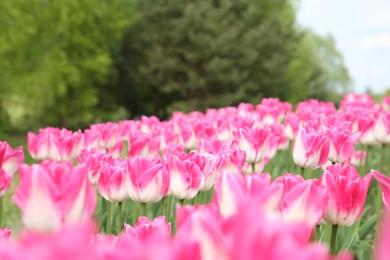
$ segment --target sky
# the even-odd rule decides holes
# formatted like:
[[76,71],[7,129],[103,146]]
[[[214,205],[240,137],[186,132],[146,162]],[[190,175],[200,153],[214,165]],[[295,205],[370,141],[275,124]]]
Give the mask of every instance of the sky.
[[354,92],[363,93],[367,88],[376,93],[381,93],[390,87],[390,0],[300,0],[300,4],[298,8],[298,23],[306,27],[310,28],[319,35],[323,35],[332,34],[335,39],[337,48],[342,54],[346,65],[353,80],[353,88]]

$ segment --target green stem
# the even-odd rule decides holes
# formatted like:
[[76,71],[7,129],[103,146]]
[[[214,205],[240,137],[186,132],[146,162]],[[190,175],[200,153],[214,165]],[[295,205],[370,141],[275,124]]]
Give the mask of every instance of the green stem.
[[141,216],[143,216],[147,217],[147,204],[145,203],[141,203]]
[[170,222],[171,216],[171,209],[172,199],[173,195],[170,195],[167,199],[167,216],[166,214],[167,218],[167,222]]
[[255,163],[252,163],[251,165],[252,173],[256,172],[255,171]]
[[384,165],[385,151],[385,146],[383,143],[381,146],[381,157],[380,164],[380,168],[379,168],[381,173],[383,173],[384,169]]
[[111,233],[112,226],[111,223],[111,204],[113,204],[109,201],[107,201],[107,216],[106,229],[106,233],[109,234]]
[[162,208],[160,212],[161,212],[161,214],[167,218],[167,210],[166,212],[167,204],[166,206],[167,202],[167,198],[166,196],[161,200],[161,204]]
[[185,205],[185,203],[184,199],[179,199],[180,204],[183,206]]
[[291,171],[291,163],[290,165],[292,154],[292,149],[293,143],[291,139],[289,142],[289,146],[286,152],[286,171],[289,172]]
[[[380,218],[382,206],[382,192],[381,188],[379,184],[377,184],[377,189],[376,206],[377,223],[381,222],[380,221]],[[381,150],[380,168],[380,172],[383,173],[384,166],[385,148],[385,147],[382,143]]]
[[335,255],[336,255],[336,242],[338,229],[338,225],[337,224],[333,224],[332,227],[331,237],[330,242],[330,249],[332,254]]
[[301,167],[300,170],[300,174],[303,178],[304,176],[305,168]]
[[0,199],[0,227],[2,227],[3,221],[2,223],[3,217],[3,196],[1,196]]
[[197,205],[198,203],[199,198],[203,192],[199,192],[195,197],[193,201],[193,205]]
[[366,159],[364,160],[363,167],[362,175],[364,175],[366,171],[369,154],[369,146],[366,146],[365,144],[364,149],[366,152]]
[[316,225],[315,229],[315,233],[314,240],[316,241],[320,241],[321,234],[320,231],[320,225],[318,225],[320,224]]
[[117,234],[119,234],[121,232],[123,224],[122,219],[122,202],[118,202],[118,212],[117,227]]

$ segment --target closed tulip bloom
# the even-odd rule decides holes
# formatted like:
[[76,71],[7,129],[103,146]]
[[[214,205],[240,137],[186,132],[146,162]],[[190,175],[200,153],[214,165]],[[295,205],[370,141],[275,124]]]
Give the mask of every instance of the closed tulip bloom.
[[379,143],[384,144],[390,144],[390,113],[381,113],[376,121],[374,125],[374,134],[375,138]]
[[169,238],[171,234],[171,224],[166,222],[165,216],[160,216],[152,220],[146,217],[139,217],[134,227],[127,224],[124,225],[124,233],[131,233],[135,234],[138,240],[146,242],[150,239],[157,239],[162,236]]
[[386,111],[390,111],[390,96],[387,96],[383,98],[382,103],[382,108]]
[[374,254],[374,258],[372,259],[379,260],[386,260],[390,259],[390,252],[389,248],[390,242],[390,212],[388,207],[387,209],[385,209],[383,214],[382,217],[379,228],[377,232],[377,238],[375,246]]
[[341,163],[349,160],[352,156],[354,149],[355,144],[358,140],[360,136],[360,132],[352,134],[348,131],[340,129],[333,127],[335,128],[329,129],[328,127],[327,133],[330,143],[330,149],[328,157],[331,162],[337,163]]
[[98,189],[100,194],[107,200],[114,202],[120,202],[130,198],[129,197],[126,182],[126,164],[124,160],[120,159],[115,159],[109,162],[105,161],[101,162],[100,172],[100,176],[98,182]]
[[160,138],[157,136],[153,136],[146,134],[137,133],[130,136],[128,141],[129,145],[129,149],[128,154],[133,157],[137,156],[146,157],[150,157],[152,158],[158,156],[158,154],[160,150]]
[[23,148],[19,147],[14,149],[6,142],[0,142],[0,196],[3,196],[9,189],[11,185],[13,178],[15,172],[20,164],[24,162],[24,157]]
[[90,130],[94,133],[90,135],[97,136],[97,145],[100,147],[106,148],[110,148],[114,146],[116,144],[120,137],[119,136],[119,128],[118,124],[111,122],[106,122],[108,123],[103,123],[90,125]]
[[0,239],[9,239],[9,238],[11,234],[11,230],[7,228],[0,228]]
[[390,210],[390,178],[375,170],[371,170],[371,172],[376,180],[377,180],[382,190],[382,194],[383,202],[386,207],[386,208]]
[[263,161],[269,152],[270,147],[271,129],[256,128],[252,129],[248,128],[241,128],[237,131],[233,132],[236,142],[240,149],[246,152],[246,162],[251,163],[257,163]]
[[362,150],[357,150],[359,151],[354,151],[351,157],[350,164],[353,166],[359,166],[365,163],[366,158],[367,154],[366,151]]
[[182,200],[186,199],[186,200],[194,198],[198,194],[202,180],[202,172],[199,166],[192,156],[198,156],[191,152],[188,156],[183,153],[180,154],[171,154],[166,156],[167,165],[171,177],[170,182],[169,191],[177,198]]
[[161,200],[168,192],[170,182],[170,178],[169,173],[165,165],[157,160],[147,158],[139,157],[134,158],[126,158],[126,172],[128,180],[127,183],[127,187],[128,193],[131,199],[138,202],[147,203],[153,203]]
[[86,165],[89,179],[93,185],[97,184],[100,175],[101,169],[101,165],[102,161],[110,161],[115,160],[111,157],[113,156],[108,155],[101,151],[94,148],[90,150],[83,149],[80,154],[76,157],[78,162]]
[[52,159],[58,161],[70,161],[74,159],[76,155],[81,149],[84,143],[84,137],[81,131],[73,132],[66,129],[61,129],[50,127],[44,129],[40,129],[38,134],[30,133],[29,131],[27,141],[28,145],[28,149],[33,159],[39,160]]
[[19,167],[20,179],[20,183],[15,192],[13,200],[22,212],[22,218],[23,222],[28,229],[47,232],[59,229],[63,223],[76,223],[88,221],[92,215],[94,211],[96,203],[96,194],[94,189],[87,176],[85,165],[80,165],[74,168],[71,164],[63,162],[59,163],[52,161],[44,161],[43,163],[30,166],[24,164]]
[[315,169],[320,167],[327,162],[329,151],[329,142],[325,134],[317,133],[311,130],[308,130],[304,128],[300,128],[293,149],[293,159],[296,165],[303,168]]
[[341,226],[350,226],[355,223],[363,212],[365,202],[368,189],[371,183],[372,175],[371,173],[367,174],[364,178],[360,177],[355,167],[347,166],[348,167],[333,166],[329,166],[321,177],[320,182],[327,190],[329,201],[324,218],[329,223]]
[[283,221],[290,223],[300,223],[304,222],[314,226],[320,222],[323,218],[328,201],[326,189],[322,185],[317,184],[315,180],[307,180],[303,181],[287,191],[283,199],[281,210],[283,217]]

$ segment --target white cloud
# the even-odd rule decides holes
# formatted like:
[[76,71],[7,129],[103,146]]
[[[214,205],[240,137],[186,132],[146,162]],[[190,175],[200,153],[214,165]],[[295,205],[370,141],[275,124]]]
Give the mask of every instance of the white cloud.
[[360,46],[364,48],[370,49],[373,48],[381,48],[390,49],[390,33],[383,33],[379,34],[368,36],[364,38],[360,41]]

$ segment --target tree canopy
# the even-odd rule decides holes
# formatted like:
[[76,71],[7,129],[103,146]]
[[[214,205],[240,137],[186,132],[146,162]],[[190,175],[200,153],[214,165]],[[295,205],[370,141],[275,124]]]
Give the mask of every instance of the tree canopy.
[[236,104],[240,102],[258,103],[262,97],[272,96],[293,102],[306,98],[330,99],[335,102],[339,95],[348,90],[350,79],[347,70],[331,36],[321,37],[307,29],[301,28],[296,22],[296,3],[292,0],[141,0],[94,1],[90,0],[67,1],[53,0],[2,0],[0,4],[0,92],[0,121],[4,130],[6,124],[22,129],[36,128],[45,125],[65,126],[71,128],[83,127],[90,123],[146,114],[154,114],[164,118],[175,110],[189,111]]

